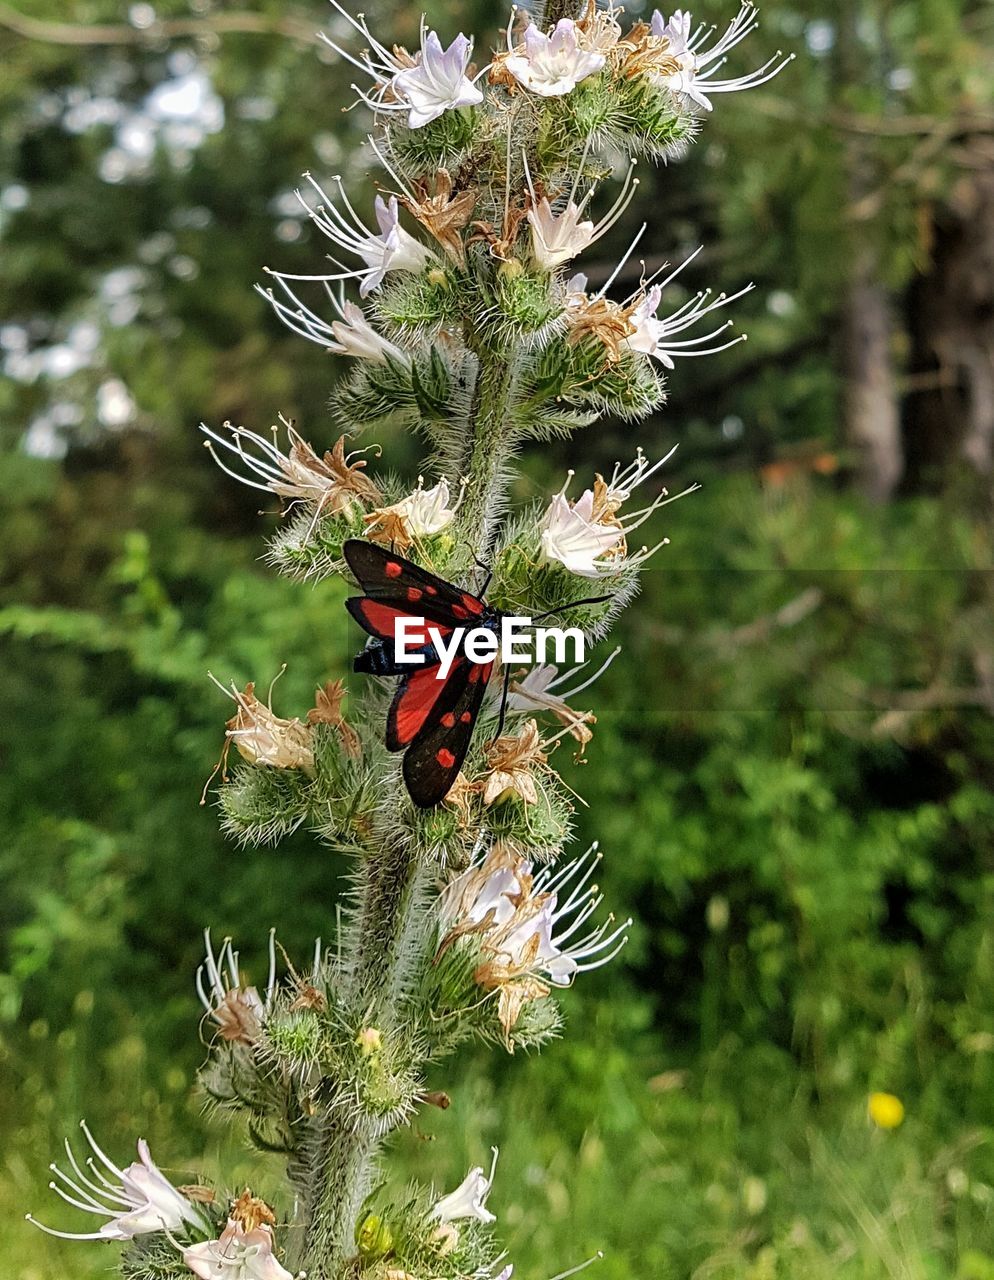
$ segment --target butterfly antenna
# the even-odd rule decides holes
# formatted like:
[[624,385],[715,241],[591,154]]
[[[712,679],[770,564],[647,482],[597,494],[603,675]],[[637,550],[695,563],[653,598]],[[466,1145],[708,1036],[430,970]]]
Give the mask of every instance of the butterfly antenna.
[[601,595],[603,596],[583,598],[576,600],[534,616],[530,619],[532,623],[538,622],[555,615],[577,607],[605,602],[613,598],[609,595]]
[[481,570],[486,574],[482,588],[477,592],[477,598],[481,598],[485,595],[493,576],[493,569],[478,558],[467,543],[466,545],[471,552],[476,567]]

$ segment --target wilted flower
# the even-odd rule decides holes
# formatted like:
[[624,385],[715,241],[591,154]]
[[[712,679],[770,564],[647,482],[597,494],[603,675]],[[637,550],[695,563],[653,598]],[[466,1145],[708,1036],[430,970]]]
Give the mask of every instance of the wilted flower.
[[754,19],[758,9],[746,0],[723,34],[709,50],[702,47],[714,29],[703,22],[694,29],[690,11],[676,10],[668,21],[658,10],[653,13],[651,27],[653,35],[667,43],[666,53],[676,60],[679,69],[660,78],[675,92],[681,93],[705,110],[710,111],[713,107],[708,95],[757,87],[773,78],[794,58],[793,53],[785,58],[780,50],[762,66],[749,74],[731,79],[715,79],[716,74],[724,64],[728,52],[760,25]]
[[253,1206],[263,1204],[250,1198],[244,1209],[244,1219],[233,1216],[244,1202],[244,1197],[234,1205],[225,1228],[218,1239],[206,1241],[184,1248],[182,1254],[185,1265],[202,1280],[294,1280],[293,1275],[279,1263],[273,1252],[272,1214],[265,1205],[268,1221]]
[[86,1159],[89,1175],[84,1173],[67,1139],[65,1143],[66,1154],[74,1176],[70,1177],[54,1164],[49,1167],[69,1192],[53,1180],[49,1185],[63,1200],[81,1210],[107,1219],[98,1230],[91,1232],[71,1233],[54,1230],[38,1222],[29,1214],[26,1219],[48,1234],[68,1239],[88,1239],[126,1241],[137,1236],[165,1230],[178,1230],[187,1225],[203,1230],[206,1224],[198,1210],[161,1173],[151,1159],[147,1143],[141,1138],[137,1144],[139,1160],[122,1170],[112,1163],[97,1144],[84,1121],[81,1128],[93,1152],[105,1170],[99,1168],[91,1156]]
[[311,772],[314,766],[311,729],[295,718],[290,720],[276,716],[270,707],[256,699],[254,692],[255,685],[251,681],[241,693],[233,683],[229,690],[215,679],[214,683],[237,703],[238,711],[226,723],[226,739],[235,745],[239,753],[248,763],[282,769],[297,769]]
[[[366,262],[364,268],[314,275],[300,275],[268,271],[285,288],[285,281],[310,281],[327,284],[333,281],[361,279],[359,291],[363,298],[380,286],[388,272],[398,270],[419,271],[433,258],[432,253],[400,225],[398,199],[393,195],[386,201],[380,196],[375,197],[374,210],[379,232],[375,234],[361,221],[346,194],[340,177],[334,177],[344,213],[309,173],[306,178],[322,202],[313,208],[298,190],[297,197],[314,223],[336,248],[353,254]],[[297,302],[295,295],[287,288],[288,294]]]
[[[331,450],[320,456],[297,432],[291,423],[281,418],[288,435],[288,449],[285,453],[277,446],[275,426],[272,440],[253,432],[226,422],[223,427],[229,434],[224,436],[201,424],[201,429],[209,438],[206,445],[215,461],[227,475],[252,488],[273,493],[282,498],[315,503],[318,513],[350,516],[381,499],[381,492],[364,471],[367,464],[359,452],[349,454],[345,452],[345,436],[340,437]],[[244,468],[243,475],[231,469],[216,450],[218,445],[236,458]]]
[[465,249],[460,233],[470,221],[478,199],[478,190],[472,186],[456,193],[451,175],[444,167],[436,171],[433,180],[419,179],[413,185],[413,190],[401,197],[405,206],[442,246],[457,263],[463,264],[465,260]]
[[498,841],[483,860],[454,879],[446,888],[441,902],[442,950],[462,936],[476,935],[484,958],[473,975],[483,989],[499,991],[498,1017],[509,1037],[525,1003],[546,996],[551,988],[569,986],[576,974],[608,963],[624,943],[631,920],[612,930],[613,916],[578,940],[570,940],[603,902],[596,885],[588,884],[601,858],[595,844],[583,856],[557,870],[549,866],[533,876],[532,864]]
[[401,550],[406,549],[416,539],[436,535],[448,527],[460,505],[462,498],[462,489],[454,505],[449,506],[451,495],[447,480],[443,477],[430,489],[424,489],[423,478],[419,477],[418,486],[413,492],[395,504],[373,511],[366,516],[367,534],[373,540],[394,545]]
[[[574,473],[569,473],[562,490],[555,495],[540,524],[539,531],[541,555],[546,562],[557,562],[578,576],[590,578],[614,575],[626,568],[637,567],[668,541],[663,540],[651,549],[645,547],[635,554],[628,554],[627,536],[645,522],[660,507],[673,500],[665,490],[648,506],[619,519],[618,512],[634,491],[668,461],[674,450],[651,466],[640,449],[634,462],[624,469],[617,464],[609,480],[597,475],[593,489],[587,489],[573,502],[565,494]],[[683,492],[691,492],[695,485]]]
[[526,804],[536,804],[538,796],[533,767],[546,765],[547,759],[536,722],[528,719],[518,734],[501,736],[487,751],[488,770],[483,787],[483,804],[489,806],[511,794],[516,794]]
[[255,986],[242,985],[239,967],[239,953],[233,950],[230,937],[225,939],[218,955],[214,957],[209,928],[204,933],[206,952],[204,964],[198,967],[195,981],[198,995],[207,1015],[216,1026],[219,1034],[224,1040],[250,1045],[258,1040],[263,1020],[269,1008],[276,985],[275,931],[271,929],[269,937],[269,973],[263,999]]
[[338,318],[327,321],[306,305],[287,283],[288,276],[271,273],[289,302],[285,302],[274,293],[273,289],[257,285],[255,290],[271,304],[280,320],[298,335],[323,347],[330,352],[380,364],[387,363],[387,357],[404,364],[408,358],[399,348],[373,328],[362,309],[345,297],[343,284],[337,292],[331,287],[330,278],[317,277]]
[[529,712],[537,709],[550,711],[580,744],[581,748],[589,742],[592,736],[589,726],[597,721],[592,712],[577,712],[567,703],[595,682],[600,677],[620,651],[617,647],[597,671],[575,687],[559,692],[559,687],[583,671],[588,664],[583,664],[573,672],[560,677],[558,667],[552,664],[541,664],[531,668],[522,678],[510,680],[507,704],[508,713]]
[[459,1187],[441,1199],[432,1210],[431,1217],[445,1224],[465,1219],[474,1219],[488,1225],[496,1221],[496,1216],[486,1208],[486,1200],[492,1188],[499,1151],[495,1146],[489,1176],[485,1175],[482,1167],[476,1167],[470,1170]]
[[409,128],[417,129],[440,117],[446,110],[479,104],[484,96],[467,75],[474,43],[460,32],[444,50],[437,33],[427,30],[425,16],[421,20],[421,49],[412,56],[399,46],[390,51],[373,37],[362,17],[354,19],[336,0],[332,0],[334,7],[368,43],[369,48],[356,58],[325,35],[320,36],[340,56],[372,78],[375,88],[370,96],[358,85],[352,86],[364,101],[376,111],[407,112]]
[[602,9],[598,7],[597,0],[588,0],[587,10],[576,22],[578,42],[583,49],[607,55],[616,47],[622,35],[622,30],[616,15],[623,12],[623,8],[615,8],[612,0]]
[[584,47],[583,34],[572,19],[564,18],[557,23],[550,35],[545,33],[532,22],[524,32],[523,45],[513,47],[508,36],[508,52],[503,61],[507,71],[520,85],[539,96],[548,97],[562,96],[572,91],[577,84],[604,67],[606,60],[604,54]]
[[341,705],[347,692],[341,680],[327,681],[323,687],[316,690],[314,707],[307,714],[307,725],[326,724],[330,725],[337,731],[342,748],[346,755],[355,758],[361,754],[361,743],[358,735],[342,714]]
[[638,180],[632,177],[634,164],[629,166],[621,192],[609,210],[596,224],[591,220],[581,218],[596,189],[593,185],[579,203],[575,199],[579,182],[579,174],[562,211],[555,213],[547,196],[538,197],[525,158],[525,169],[531,201],[527,216],[531,226],[533,254],[543,268],[551,271],[570,260],[609,231],[625,212],[638,187]]

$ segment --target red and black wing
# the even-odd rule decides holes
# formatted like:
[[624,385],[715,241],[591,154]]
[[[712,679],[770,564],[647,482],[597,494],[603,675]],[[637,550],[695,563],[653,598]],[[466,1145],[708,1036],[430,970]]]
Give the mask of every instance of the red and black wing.
[[367,633],[383,641],[394,642],[396,622],[399,618],[420,619],[425,623],[420,629],[412,628],[408,631],[409,646],[413,649],[426,647],[432,643],[427,631],[428,624],[433,624],[445,639],[452,632],[452,624],[425,617],[419,606],[411,606],[396,602],[388,602],[367,596],[349,598],[345,601],[346,607],[352,616]]
[[403,763],[403,776],[410,795],[418,807],[430,808],[439,804],[451,788],[465,758],[494,664],[477,664],[458,657],[444,682],[445,694],[436,699],[407,750]]
[[449,708],[449,704],[458,697],[458,680],[453,681],[462,660],[458,658],[446,678],[439,678],[439,663],[405,671],[387,714],[385,746],[391,752],[407,749],[427,727],[433,716],[442,716]]
[[[358,539],[350,539],[343,544],[343,556],[368,599],[392,605],[400,611],[416,615],[451,627],[471,621],[484,613],[485,605],[476,597],[413,563],[373,543]],[[350,609],[364,627],[365,621]]]
[[[453,784],[467,752],[493,666],[471,663],[464,655],[456,658],[447,676],[439,679],[439,663],[431,660],[431,642],[426,626],[435,625],[446,639],[455,627],[481,618],[487,609],[480,599],[382,547],[360,539],[350,539],[343,546],[344,557],[365,595],[346,600],[347,609],[365,631],[383,643],[383,650],[364,669],[383,675],[398,675],[402,677],[387,716],[386,747],[392,751],[405,750],[403,773],[408,791],[417,806],[428,809],[440,803]],[[392,659],[396,623],[399,617],[423,619],[427,664],[410,672]],[[412,648],[420,648],[418,632],[409,632]]]

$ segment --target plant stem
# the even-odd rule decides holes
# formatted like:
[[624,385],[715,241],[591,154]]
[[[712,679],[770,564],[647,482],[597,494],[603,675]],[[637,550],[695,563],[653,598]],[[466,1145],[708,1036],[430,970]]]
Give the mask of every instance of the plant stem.
[[[358,899],[352,918],[346,954],[352,957],[345,1003],[355,1017],[382,1030],[397,1023],[406,978],[434,937],[419,907],[434,871],[418,864],[401,835],[389,835],[365,854],[359,875]],[[299,1180],[303,1204],[295,1235],[300,1241],[299,1263],[311,1280],[336,1280],[355,1251],[354,1234],[356,1218],[370,1185],[373,1162],[384,1135],[353,1119],[334,1097],[322,1100]],[[514,363],[507,353],[482,350],[471,416],[472,432],[464,453],[467,482],[460,519],[459,541],[483,557],[491,549],[505,477],[508,407],[514,384]],[[404,801],[399,791],[389,804],[399,807]]]
[[468,480],[459,521],[459,540],[469,545],[484,561],[491,550],[506,482],[506,463],[509,451],[506,443],[508,410],[515,378],[515,364],[509,353],[485,349],[480,355],[480,366],[471,416],[472,432],[464,454],[463,476]]

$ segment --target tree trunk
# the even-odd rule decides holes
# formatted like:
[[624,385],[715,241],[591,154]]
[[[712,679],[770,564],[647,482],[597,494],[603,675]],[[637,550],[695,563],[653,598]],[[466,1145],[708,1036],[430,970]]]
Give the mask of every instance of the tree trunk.
[[920,484],[943,477],[958,460],[986,481],[994,471],[994,173],[979,171],[959,177],[944,207],[934,215],[932,260],[929,272],[918,281],[909,293],[909,324],[912,340],[912,375],[907,414],[907,434],[912,479]]
[[862,247],[857,253],[843,306],[842,325],[842,372],[845,382],[844,405],[844,429],[846,442],[857,455],[856,469],[860,486],[873,501],[884,502],[891,497],[903,473],[903,454],[898,403],[892,361],[892,321],[887,289],[877,276],[875,254]]

